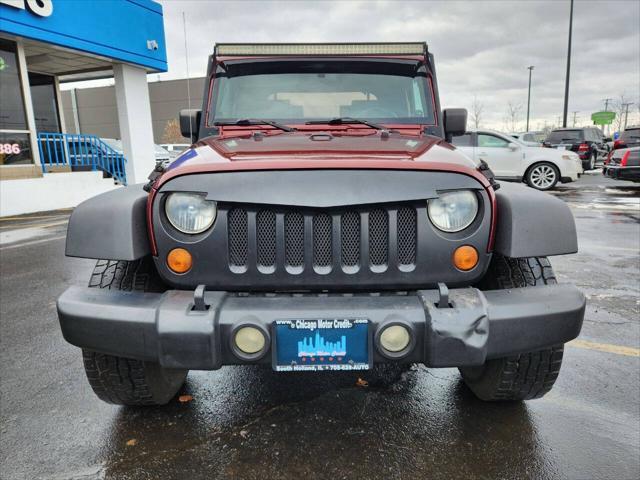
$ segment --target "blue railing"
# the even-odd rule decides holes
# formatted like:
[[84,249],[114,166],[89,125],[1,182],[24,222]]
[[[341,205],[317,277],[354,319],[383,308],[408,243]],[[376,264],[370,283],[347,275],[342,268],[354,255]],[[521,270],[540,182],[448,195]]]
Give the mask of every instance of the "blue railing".
[[38,143],[43,173],[47,173],[51,167],[68,166],[76,170],[99,170],[107,173],[120,183],[126,185],[126,175],[125,168],[126,160],[122,153],[118,152],[98,137],[93,135],[38,132]]

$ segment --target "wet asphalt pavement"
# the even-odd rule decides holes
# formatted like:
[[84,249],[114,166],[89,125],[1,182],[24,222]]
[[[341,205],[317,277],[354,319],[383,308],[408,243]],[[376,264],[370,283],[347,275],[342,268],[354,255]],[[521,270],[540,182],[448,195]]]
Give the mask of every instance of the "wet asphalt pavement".
[[70,285],[86,285],[94,262],[63,257],[67,212],[57,212],[0,221],[0,479],[87,479],[346,478],[398,479],[411,478],[514,478],[637,479],[640,471],[640,185],[609,180],[594,172],[573,184],[562,185],[554,193],[571,205],[579,232],[580,254],[551,259],[560,282],[573,282],[588,295],[588,310],[580,339],[566,347],[562,372],[552,392],[543,399],[516,404],[486,404],[475,399],[461,382],[457,370],[417,367],[389,388],[363,388],[332,374],[275,374],[266,368],[226,367],[217,372],[191,372],[183,393],[193,396],[193,401],[146,409],[114,407],[98,401],[85,379],[79,349],[63,342],[55,312],[55,299]]

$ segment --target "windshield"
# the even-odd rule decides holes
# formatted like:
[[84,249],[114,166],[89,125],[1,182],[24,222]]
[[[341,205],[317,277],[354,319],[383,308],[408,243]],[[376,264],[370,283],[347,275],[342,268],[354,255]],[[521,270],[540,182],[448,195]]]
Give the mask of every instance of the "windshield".
[[280,123],[300,123],[344,117],[381,122],[398,123],[435,124],[433,101],[427,77],[416,62],[395,64],[391,62],[355,62],[339,61],[290,62],[268,62],[245,64],[238,66],[229,65],[225,71],[216,75],[214,95],[208,119],[210,125],[216,122],[231,122],[243,119],[262,120],[274,120]]
[[559,131],[554,131],[548,134],[546,141],[550,143],[556,143],[576,141],[582,141],[583,137],[583,130],[561,130]]

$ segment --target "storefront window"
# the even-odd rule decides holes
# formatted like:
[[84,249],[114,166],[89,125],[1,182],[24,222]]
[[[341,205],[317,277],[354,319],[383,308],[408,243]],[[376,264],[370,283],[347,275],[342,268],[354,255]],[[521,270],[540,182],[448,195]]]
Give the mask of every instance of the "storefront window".
[[3,106],[0,110],[0,130],[28,130],[19,73],[19,68],[15,44],[4,39],[0,39],[0,102]]
[[29,72],[29,80],[33,107],[35,118],[36,130],[39,132],[60,133],[60,127],[56,97],[55,90],[54,76],[40,74]]
[[12,133],[0,132],[0,165],[9,165],[32,164],[32,153],[30,147],[29,135],[26,133]]

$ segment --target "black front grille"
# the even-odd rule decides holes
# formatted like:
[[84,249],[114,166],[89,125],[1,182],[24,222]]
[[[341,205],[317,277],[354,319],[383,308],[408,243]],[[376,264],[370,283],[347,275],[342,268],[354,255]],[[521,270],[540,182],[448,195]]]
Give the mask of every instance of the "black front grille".
[[[364,268],[379,274],[393,268],[403,271],[414,270],[417,259],[417,213],[413,205],[389,208],[357,209],[342,211],[306,211],[294,209],[283,211],[275,209],[255,209],[234,207],[227,211],[228,249],[230,270],[238,274],[255,267],[261,273],[272,273],[281,268],[291,274],[299,274],[308,269],[322,275],[339,270],[345,273],[355,273]],[[255,253],[251,254],[252,245],[255,245]]]

